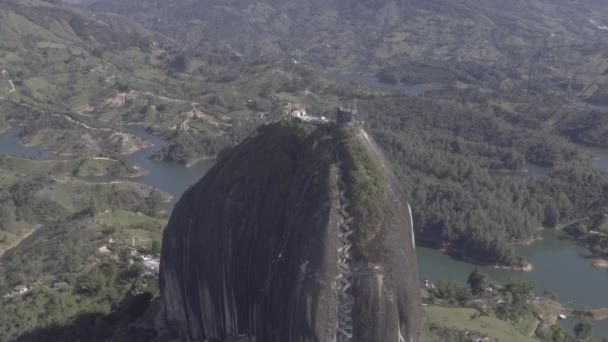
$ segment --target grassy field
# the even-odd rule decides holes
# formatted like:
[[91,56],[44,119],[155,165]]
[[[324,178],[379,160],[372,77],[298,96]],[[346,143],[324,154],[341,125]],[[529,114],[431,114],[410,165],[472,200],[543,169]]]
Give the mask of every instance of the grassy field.
[[434,323],[441,326],[453,327],[462,330],[467,329],[477,331],[499,341],[520,342],[538,342],[539,340],[532,337],[526,336],[521,333],[514,327],[508,323],[492,317],[485,316],[472,319],[471,316],[479,312],[475,309],[463,308],[448,308],[436,306],[425,306],[426,321],[429,323]]
[[150,249],[154,241],[160,242],[162,236],[162,232],[167,224],[166,220],[154,218],[138,213],[121,210],[109,211],[100,214],[95,217],[95,223],[102,227],[111,231],[114,238],[125,242],[131,244],[135,241],[135,246]]
[[130,167],[124,163],[117,160],[106,158],[78,158],[66,160],[33,160],[21,158],[5,156],[0,156],[0,168],[4,170],[19,174],[62,175],[73,175],[82,177],[93,176],[119,175],[123,177],[138,176],[140,172],[132,167]]
[[[117,208],[123,208],[135,210],[154,189],[151,187],[138,183],[126,181],[116,181],[105,183],[91,183],[85,182],[69,177],[62,178],[64,179],[55,178],[56,183],[45,187],[40,190],[36,194],[38,198],[55,203],[69,212],[76,212],[87,208],[92,205],[96,205],[101,210]],[[165,202],[171,197],[165,193],[161,193],[162,198]]]

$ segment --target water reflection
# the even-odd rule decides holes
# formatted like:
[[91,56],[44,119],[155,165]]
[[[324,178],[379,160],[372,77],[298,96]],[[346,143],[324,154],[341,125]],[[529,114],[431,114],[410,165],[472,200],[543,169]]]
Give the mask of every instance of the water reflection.
[[47,160],[55,157],[55,153],[49,150],[39,147],[29,147],[20,143],[19,133],[21,132],[21,127],[13,127],[0,135],[0,154],[38,160]]
[[348,73],[342,72],[330,71],[323,74],[328,79],[338,82],[347,83],[354,83],[363,85],[372,88],[395,91],[400,91],[413,96],[421,95],[428,91],[443,89],[444,85],[440,83],[432,83],[410,84],[398,83],[394,84],[384,83],[379,80],[375,75],[364,73],[353,73],[355,72]]
[[574,107],[580,109],[588,110],[591,111],[604,112],[608,112],[608,105],[599,105],[593,104],[580,100],[576,100],[574,103]]

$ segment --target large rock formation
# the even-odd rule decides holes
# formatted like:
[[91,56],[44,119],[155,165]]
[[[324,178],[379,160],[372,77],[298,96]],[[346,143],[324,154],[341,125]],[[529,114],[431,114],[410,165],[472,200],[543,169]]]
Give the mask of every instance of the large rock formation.
[[168,323],[183,338],[200,341],[231,341],[239,338],[261,342],[318,341],[419,341],[421,318],[417,272],[409,207],[382,155],[364,131],[355,127],[339,128],[332,126],[294,125],[282,123],[265,126],[255,135],[226,155],[201,181],[186,192],[176,206],[164,236],[160,275],[160,284]]

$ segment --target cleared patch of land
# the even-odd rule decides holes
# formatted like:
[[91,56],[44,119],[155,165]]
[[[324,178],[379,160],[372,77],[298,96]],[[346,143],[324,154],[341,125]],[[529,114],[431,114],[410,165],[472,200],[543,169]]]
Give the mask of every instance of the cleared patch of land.
[[523,342],[538,342],[539,340],[525,335],[521,333],[513,326],[507,322],[498,319],[493,317],[485,316],[477,317],[478,310],[466,308],[450,308],[435,306],[426,306],[425,311],[427,322],[436,324],[442,326],[453,327],[462,330],[466,329],[476,331],[489,337],[500,341]]
[[143,214],[121,210],[107,211],[96,216],[94,222],[112,235],[113,238],[132,245],[135,247],[142,247],[146,249],[151,249],[154,241],[160,242],[162,236],[162,232],[167,223],[166,220],[150,217]]
[[20,242],[24,240],[36,231],[42,225],[35,225],[29,224],[25,222],[14,223],[14,228],[20,233],[16,234],[13,232],[0,232],[0,239],[1,237],[0,246],[0,258],[8,250],[17,246]]
[[[86,182],[70,177],[66,177],[63,179],[55,179],[56,183],[44,187],[36,192],[37,197],[42,200],[53,202],[70,212],[76,212],[85,209],[96,202],[115,207],[128,208],[132,209],[136,208],[141,200],[151,194],[155,189],[149,186],[134,182],[124,181],[115,181],[103,183]],[[163,201],[168,201],[171,197],[165,193],[160,193]]]

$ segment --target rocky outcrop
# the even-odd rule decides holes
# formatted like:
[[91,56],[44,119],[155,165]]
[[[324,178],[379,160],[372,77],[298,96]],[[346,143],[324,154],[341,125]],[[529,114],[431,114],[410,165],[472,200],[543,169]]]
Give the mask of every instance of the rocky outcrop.
[[[379,152],[367,147],[362,131],[353,128],[341,129],[331,126],[273,124],[261,128],[258,133],[227,154],[201,181],[186,192],[176,206],[164,236],[160,274],[160,282],[166,320],[181,338],[200,341],[229,341],[237,339],[261,341],[419,341],[421,319],[418,283],[410,214],[402,194]],[[364,199],[369,195],[378,199],[370,206]],[[382,208],[375,211],[367,206]]]

